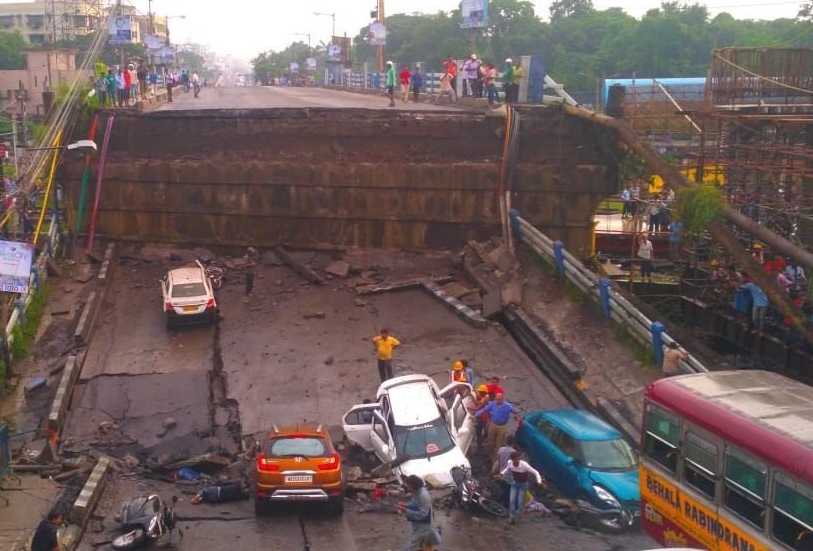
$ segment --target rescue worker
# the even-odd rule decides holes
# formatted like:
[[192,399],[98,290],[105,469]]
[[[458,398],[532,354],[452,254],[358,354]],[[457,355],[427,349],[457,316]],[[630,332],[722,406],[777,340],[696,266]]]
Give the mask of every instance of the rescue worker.
[[476,438],[478,447],[482,448],[486,439],[486,435],[489,418],[488,413],[482,413],[483,409],[489,404],[492,398],[487,385],[482,384],[477,386],[476,391],[474,411],[471,412],[475,417]]
[[451,373],[451,378],[450,382],[469,382],[467,378],[464,370],[464,366],[463,362],[458,360],[453,365],[453,369]]

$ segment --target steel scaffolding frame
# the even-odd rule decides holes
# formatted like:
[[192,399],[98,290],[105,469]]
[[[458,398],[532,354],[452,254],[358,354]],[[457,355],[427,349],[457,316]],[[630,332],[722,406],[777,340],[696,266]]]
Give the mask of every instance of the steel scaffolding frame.
[[48,38],[50,42],[69,41],[81,36],[97,31],[105,25],[104,4],[103,0],[45,0],[45,12],[46,26],[48,30]]

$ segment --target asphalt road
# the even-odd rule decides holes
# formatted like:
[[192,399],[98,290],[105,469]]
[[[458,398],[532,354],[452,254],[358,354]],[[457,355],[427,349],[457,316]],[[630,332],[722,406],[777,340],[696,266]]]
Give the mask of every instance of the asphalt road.
[[[92,445],[120,458],[124,452],[154,455],[184,452],[200,444],[228,440],[222,429],[227,422],[213,402],[235,403],[243,436],[304,419],[337,426],[344,410],[374,394],[378,381],[370,339],[384,325],[404,343],[397,351],[397,370],[427,373],[443,385],[455,358],[468,357],[480,375],[501,375],[508,398],[524,410],[564,406],[564,399],[499,328],[474,329],[423,291],[404,291],[359,299],[345,280],[338,278],[323,286],[307,284],[285,266],[260,265],[253,297],[245,302],[240,277],[228,277],[218,297],[223,317],[217,329],[203,327],[167,332],[161,310],[158,279],[168,264],[166,251],[145,249],[117,269],[88,357],[63,446],[78,449]],[[402,518],[392,514],[359,512],[351,502],[342,518],[327,517],[311,509],[290,509],[256,519],[251,501],[217,506],[192,506],[184,495],[177,509],[186,536],[176,544],[179,550],[215,549],[345,551],[402,549],[409,528]],[[486,549],[579,549],[585,551],[640,551],[654,546],[641,534],[614,536],[570,529],[558,520],[531,516],[517,526],[456,512],[437,511],[444,541],[439,550]],[[90,551],[106,538],[121,500],[133,495],[157,491],[166,497],[183,492],[183,487],[115,472],[101,500],[94,523],[79,548]],[[348,259],[354,266],[401,278],[448,272],[449,255],[430,257],[400,253],[367,252]],[[218,397],[208,381],[215,372],[224,374],[224,396]],[[104,435],[97,429],[102,421],[115,421],[120,428]],[[325,261],[325,253],[298,253],[300,260]],[[178,426],[165,432],[161,422],[171,415]],[[204,440],[197,435],[214,431],[215,436]]]
[[[390,109],[388,98],[383,95],[371,95],[312,87],[252,86],[254,87],[211,87],[203,88],[198,98],[194,98],[193,92],[185,93],[176,88],[173,94],[173,102],[163,104],[155,110],[162,111],[195,110],[204,109],[249,109],[272,108],[355,108]],[[399,100],[393,110],[443,111],[455,108],[427,103],[404,103]]]

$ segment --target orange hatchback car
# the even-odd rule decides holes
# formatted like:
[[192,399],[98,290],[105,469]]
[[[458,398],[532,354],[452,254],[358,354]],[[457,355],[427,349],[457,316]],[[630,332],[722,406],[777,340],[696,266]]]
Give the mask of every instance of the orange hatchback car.
[[260,515],[265,505],[272,503],[299,501],[312,501],[328,503],[334,513],[339,514],[343,513],[344,497],[344,476],[342,470],[341,458],[334,448],[330,436],[321,426],[298,426],[292,427],[274,427],[266,436],[256,460],[255,487],[255,511]]

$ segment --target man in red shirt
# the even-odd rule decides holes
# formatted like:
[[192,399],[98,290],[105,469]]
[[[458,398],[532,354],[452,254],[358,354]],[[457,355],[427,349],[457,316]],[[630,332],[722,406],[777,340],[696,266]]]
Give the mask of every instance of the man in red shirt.
[[402,96],[402,100],[405,104],[408,100],[411,80],[411,73],[407,65],[403,65],[403,66],[399,74],[399,78]]
[[488,390],[489,395],[492,401],[494,400],[497,394],[505,394],[504,389],[500,385],[500,379],[498,376],[494,376],[489,379],[489,383],[486,385]]
[[129,102],[131,93],[132,80],[130,72],[124,69],[123,74],[125,84],[124,93],[124,101],[126,106],[129,106]]

